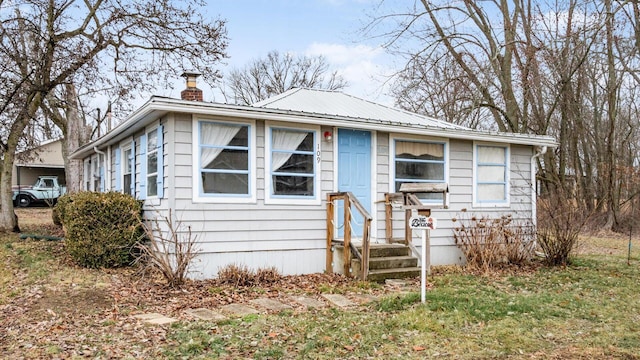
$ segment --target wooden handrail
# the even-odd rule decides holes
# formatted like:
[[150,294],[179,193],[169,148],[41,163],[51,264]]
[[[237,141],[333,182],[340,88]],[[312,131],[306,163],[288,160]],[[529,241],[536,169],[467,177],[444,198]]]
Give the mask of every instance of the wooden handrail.
[[[334,201],[339,200],[344,200],[344,238],[343,242],[344,248],[344,273],[349,275],[351,267],[351,258],[352,252],[360,260],[361,268],[361,279],[366,280],[368,276],[369,264],[370,242],[370,230],[372,218],[368,212],[355,196],[350,192],[337,192],[327,194],[327,243],[326,272],[332,273],[333,252],[331,252],[331,247],[335,241],[337,243],[334,239],[334,210],[335,208]],[[362,253],[351,243],[351,209],[353,206],[362,216],[364,220],[362,239]]]

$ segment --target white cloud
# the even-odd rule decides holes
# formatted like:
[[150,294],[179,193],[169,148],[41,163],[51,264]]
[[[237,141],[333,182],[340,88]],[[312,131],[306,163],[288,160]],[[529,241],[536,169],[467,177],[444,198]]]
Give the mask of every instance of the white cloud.
[[355,96],[387,105],[392,105],[392,100],[386,95],[388,92],[388,86],[385,81],[394,72],[383,48],[364,45],[359,45],[349,46],[342,44],[313,43],[305,50],[305,55],[313,57],[323,55],[332,68],[342,75],[349,85],[344,91]]

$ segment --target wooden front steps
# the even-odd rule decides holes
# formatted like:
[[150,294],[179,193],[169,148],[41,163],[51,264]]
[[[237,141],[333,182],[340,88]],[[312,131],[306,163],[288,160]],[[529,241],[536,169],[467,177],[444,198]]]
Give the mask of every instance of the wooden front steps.
[[[412,255],[409,247],[403,244],[370,244],[369,270],[367,280],[375,282],[383,282],[387,279],[396,279],[414,277],[419,276],[421,268],[418,265],[418,259]],[[351,264],[352,271],[354,276],[359,276],[360,262],[357,258],[353,258]]]

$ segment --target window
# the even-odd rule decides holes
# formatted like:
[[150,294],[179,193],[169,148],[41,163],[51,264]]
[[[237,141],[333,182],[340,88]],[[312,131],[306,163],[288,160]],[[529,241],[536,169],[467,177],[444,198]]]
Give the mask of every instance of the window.
[[[140,199],[145,199],[149,197],[163,198],[163,125],[158,125],[157,127],[147,132],[140,137],[140,168],[139,195]],[[135,162],[133,162],[134,157],[132,155],[132,172],[132,184],[134,184],[135,170]],[[133,190],[135,185],[131,185]]]
[[84,160],[84,186],[86,191],[103,191],[104,187],[104,178],[103,169],[101,165],[100,158],[100,154],[95,154],[90,157]]
[[[394,184],[395,192],[399,192],[400,186],[404,183],[441,183],[446,182],[446,164],[445,143],[441,142],[422,142],[396,139],[394,142],[393,158],[394,170]],[[428,194],[417,194],[420,199],[426,202],[443,202],[442,194]]]
[[158,176],[158,133],[156,129],[155,129],[147,133],[147,141],[146,158],[147,168],[146,170],[147,196],[157,196],[158,190],[157,184]]
[[199,158],[198,173],[200,195],[207,197],[248,197],[252,195],[252,175],[250,170],[252,153],[250,149],[252,145],[251,128],[250,124],[233,124],[210,121],[198,121],[198,152]]
[[90,159],[85,159],[84,162],[84,190],[86,191],[90,191],[91,189],[91,163]]
[[299,199],[303,200],[316,199],[317,188],[316,179],[316,151],[317,131],[305,129],[290,129],[271,127],[268,133],[270,166],[267,168],[269,172],[268,184],[269,198],[274,199]]
[[508,160],[509,156],[508,147],[502,146],[476,145],[475,158],[475,204],[479,206],[488,205],[504,205],[508,203]]
[[91,190],[93,191],[97,191],[100,189],[100,185],[99,166],[98,157],[96,156],[97,157],[92,157],[92,172],[93,182]]
[[130,146],[123,149],[122,160],[122,189],[125,194],[134,195],[133,190],[132,192],[133,186],[132,175],[134,166],[133,165],[134,160],[132,148]]

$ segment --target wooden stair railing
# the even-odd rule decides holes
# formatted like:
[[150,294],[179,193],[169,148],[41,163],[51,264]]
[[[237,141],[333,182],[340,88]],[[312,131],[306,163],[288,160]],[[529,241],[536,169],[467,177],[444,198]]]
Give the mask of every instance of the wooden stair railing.
[[[370,232],[372,217],[355,196],[350,192],[338,192],[327,194],[327,226],[326,273],[333,273],[333,253],[331,249],[333,245],[342,243],[344,250],[344,275],[351,274],[351,264],[352,252],[360,261],[361,270],[360,272],[362,281],[367,280],[369,268],[370,242]],[[351,241],[352,232],[351,221],[351,210],[353,206],[362,216],[364,220],[362,239],[362,254],[358,249]],[[335,202],[342,200],[344,203],[344,238],[342,242],[335,239],[334,226]]]

